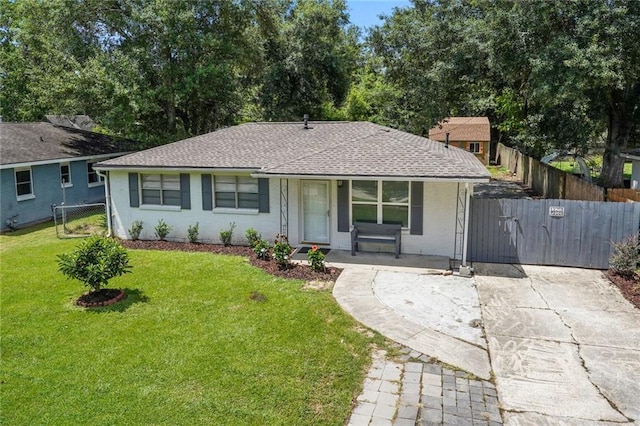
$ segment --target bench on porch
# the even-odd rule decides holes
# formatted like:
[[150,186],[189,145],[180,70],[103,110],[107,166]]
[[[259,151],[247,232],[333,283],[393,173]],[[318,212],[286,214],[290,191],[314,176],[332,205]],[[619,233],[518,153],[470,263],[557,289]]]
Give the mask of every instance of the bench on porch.
[[351,231],[351,252],[352,256],[355,256],[358,249],[358,243],[370,243],[395,244],[395,258],[398,259],[401,249],[401,224],[381,224],[373,223],[355,222]]

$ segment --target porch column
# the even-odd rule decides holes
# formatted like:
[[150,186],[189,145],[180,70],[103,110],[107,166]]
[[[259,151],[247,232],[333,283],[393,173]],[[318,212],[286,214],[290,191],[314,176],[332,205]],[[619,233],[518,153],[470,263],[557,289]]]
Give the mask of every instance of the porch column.
[[280,179],[280,234],[288,237],[288,179]]
[[462,261],[461,266],[465,267],[467,266],[466,262],[467,254],[468,240],[469,220],[470,202],[470,198],[469,183],[465,183],[465,188],[464,225]]

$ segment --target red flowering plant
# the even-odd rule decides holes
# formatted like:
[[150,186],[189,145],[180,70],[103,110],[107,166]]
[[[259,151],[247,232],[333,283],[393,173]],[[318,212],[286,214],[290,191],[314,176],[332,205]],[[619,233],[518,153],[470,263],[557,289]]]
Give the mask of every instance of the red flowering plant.
[[318,247],[314,245],[307,253],[307,258],[310,265],[313,270],[318,271],[326,271],[326,267],[325,256],[322,252]]

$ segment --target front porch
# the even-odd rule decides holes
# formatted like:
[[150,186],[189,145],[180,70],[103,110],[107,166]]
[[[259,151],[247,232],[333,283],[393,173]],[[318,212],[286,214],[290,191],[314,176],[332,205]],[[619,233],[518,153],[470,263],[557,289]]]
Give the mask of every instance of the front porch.
[[[427,273],[441,273],[449,269],[450,261],[449,257],[443,256],[408,254],[403,253],[397,260],[392,253],[370,252],[358,252],[357,256],[352,256],[349,250],[343,250],[331,249],[327,254],[325,258],[328,265],[339,268],[352,267],[357,266],[369,269],[376,269],[380,270],[393,267],[395,271],[399,268],[406,268],[412,272]],[[307,262],[307,254],[298,252],[302,247],[297,248],[292,257],[293,261]]]

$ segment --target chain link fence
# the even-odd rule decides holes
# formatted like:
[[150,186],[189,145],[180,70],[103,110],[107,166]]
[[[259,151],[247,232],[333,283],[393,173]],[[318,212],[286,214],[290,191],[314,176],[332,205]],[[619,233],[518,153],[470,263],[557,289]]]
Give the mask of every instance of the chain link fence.
[[101,235],[106,234],[107,228],[106,203],[93,203],[95,204],[66,205],[54,206],[53,213],[57,238],[68,238],[87,237],[93,235]]

